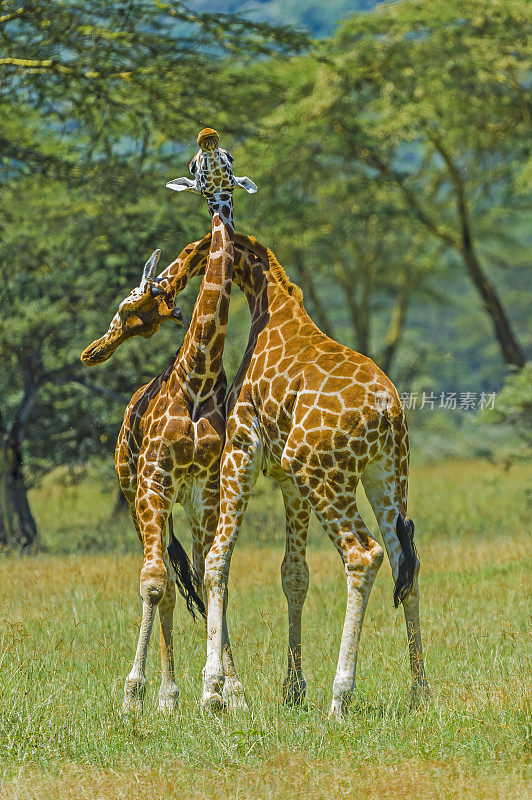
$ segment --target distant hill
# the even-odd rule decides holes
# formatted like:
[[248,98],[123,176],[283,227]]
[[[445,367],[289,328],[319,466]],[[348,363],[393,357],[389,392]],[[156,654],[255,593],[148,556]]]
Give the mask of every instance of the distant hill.
[[278,25],[289,25],[308,29],[314,37],[324,37],[330,35],[339,21],[348,17],[358,11],[371,9],[377,4],[377,0],[251,0],[247,2],[240,0],[191,0],[186,4],[192,11],[199,12],[243,13],[251,19],[257,21],[262,21]]

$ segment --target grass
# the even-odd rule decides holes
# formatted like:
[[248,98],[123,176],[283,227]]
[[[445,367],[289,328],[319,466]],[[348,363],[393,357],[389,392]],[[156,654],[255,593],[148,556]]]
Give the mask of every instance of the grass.
[[132,661],[140,612],[138,593],[139,548],[127,517],[109,522],[113,496],[92,478],[69,487],[50,481],[31,496],[48,552],[29,558],[3,557],[0,567],[0,798],[214,798],[274,800],[422,797],[427,798],[524,798],[529,790],[527,779],[532,734],[529,695],[530,547],[526,495],[531,469],[524,464],[505,473],[483,462],[450,462],[413,469],[410,512],[415,521],[422,566],[422,615],[433,704],[424,712],[409,713],[407,652],[402,613],[393,610],[391,577],[387,563],[382,566],[369,604],[359,660],[357,688],[347,723],[339,727],[326,717],[337,655],[345,602],[345,585],[339,558],[314,525],[309,550],[311,583],[304,616],[304,665],[308,688],[307,706],[297,711],[278,704],[285,663],[286,616],[279,571],[283,550],[283,519],[279,494],[264,480],[253,499],[233,560],[230,590],[230,620],[235,657],[248,694],[250,713],[217,719],[199,711],[200,677],[205,648],[202,624],[194,625],[179,602],[175,635],[177,678],[181,691],[180,709],[173,719],[163,719],[155,711],[159,674],[157,644],[150,649],[146,711],[141,719],[125,723],[119,715],[123,682]]

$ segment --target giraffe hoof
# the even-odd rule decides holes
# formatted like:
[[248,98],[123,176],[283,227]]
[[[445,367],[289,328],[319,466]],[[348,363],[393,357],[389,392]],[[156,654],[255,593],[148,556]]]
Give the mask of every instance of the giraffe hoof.
[[426,683],[418,686],[412,687],[410,703],[410,710],[413,711],[424,708],[431,703],[431,692],[428,684]]
[[302,705],[305,699],[306,693],[306,683],[304,679],[300,678],[301,679],[290,680],[288,679],[284,681],[282,692],[282,700],[284,705],[296,707]]
[[201,704],[203,710],[215,714],[219,714],[225,710],[225,704],[222,695],[216,692],[209,692],[205,691],[203,694]]
[[225,706],[223,695],[223,690],[225,679],[222,666],[220,662],[220,668],[209,673],[206,665],[202,671],[203,689],[201,705],[203,709],[215,713],[219,713],[224,710]]
[[142,715],[146,681],[140,679],[128,677],[125,682],[124,693],[124,698],[122,706],[122,715],[126,716]]
[[222,700],[225,708],[229,711],[242,711],[247,712],[249,709],[245,697],[243,685],[239,681],[233,682],[226,679],[222,692]]
[[331,708],[328,714],[328,718],[333,722],[340,724],[344,723],[347,715],[339,709],[335,708]]
[[158,698],[158,711],[163,714],[169,716],[173,714],[177,710],[179,698],[179,692],[177,687],[174,683],[174,686],[168,689],[160,690]]
[[347,717],[348,701],[343,697],[339,698],[334,698],[329,711],[328,718],[333,721],[340,724],[344,723]]
[[143,702],[142,698],[138,697],[133,698],[129,697],[124,699],[121,710],[124,717],[139,716],[143,713]]

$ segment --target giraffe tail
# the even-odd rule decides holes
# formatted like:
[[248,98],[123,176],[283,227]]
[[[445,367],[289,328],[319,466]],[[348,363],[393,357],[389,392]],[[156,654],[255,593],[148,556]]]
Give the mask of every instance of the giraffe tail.
[[419,563],[414,541],[414,523],[410,518],[399,513],[396,522],[396,534],[401,546],[401,554],[399,558],[398,574],[395,582],[394,595],[394,604],[396,609],[400,603],[412,592],[416,569]]
[[394,442],[394,455],[396,494],[396,501],[399,512],[396,522],[396,534],[402,550],[399,560],[398,571],[394,589],[394,604],[396,608],[412,591],[416,570],[419,565],[414,539],[414,523],[406,514],[408,486],[408,464],[409,460],[408,431],[403,409],[401,407],[401,413],[393,416],[389,420],[391,425]]
[[206,619],[206,611],[204,603],[198,592],[200,588],[200,582],[191,563],[185,550],[174,535],[172,514],[170,513],[168,520],[170,539],[167,550],[169,559],[176,576],[176,586],[181,596],[185,599],[188,611],[195,620],[196,616],[195,611],[200,612],[198,613]]

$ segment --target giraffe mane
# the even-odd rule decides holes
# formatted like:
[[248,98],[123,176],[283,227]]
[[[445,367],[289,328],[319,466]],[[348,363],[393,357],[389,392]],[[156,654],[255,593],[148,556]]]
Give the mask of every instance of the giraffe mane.
[[284,269],[272,251],[266,248],[269,264],[269,271],[280,285],[302,306],[303,301],[303,291],[299,286],[290,280]]
[[281,288],[298,302],[299,305],[303,306],[303,292],[301,288],[290,280],[284,269],[272,251],[263,245],[254,237],[241,234],[236,234],[236,238],[240,243],[244,244],[252,249],[260,255],[262,259],[267,260],[268,264],[268,273]]

